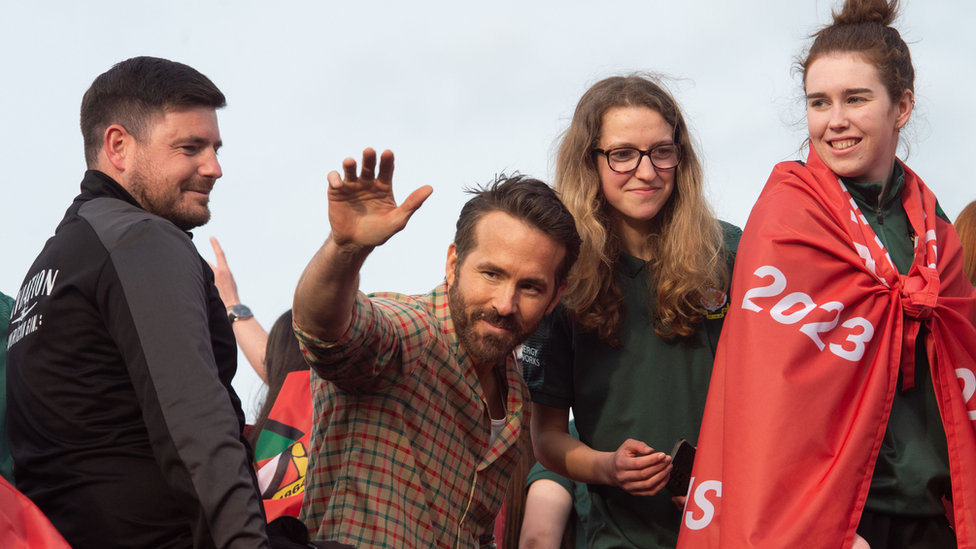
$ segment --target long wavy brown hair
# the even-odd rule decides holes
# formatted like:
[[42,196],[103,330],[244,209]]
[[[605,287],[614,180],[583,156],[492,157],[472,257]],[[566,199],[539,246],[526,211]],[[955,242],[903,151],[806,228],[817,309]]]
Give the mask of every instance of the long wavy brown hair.
[[580,256],[570,275],[568,288],[563,301],[573,319],[585,329],[595,330],[602,340],[613,346],[620,346],[620,328],[625,311],[622,294],[614,275],[614,265],[620,254],[620,242],[610,221],[610,208],[603,195],[593,150],[598,146],[604,115],[611,109],[619,107],[646,107],[658,112],[673,129],[674,141],[681,146],[682,156],[676,169],[674,190],[668,201],[655,217],[654,228],[646,235],[645,248],[649,254],[648,268],[653,275],[652,285],[656,292],[657,306],[653,313],[654,331],[663,338],[687,337],[693,334],[706,313],[701,301],[702,293],[710,287],[726,289],[729,278],[721,227],[704,197],[703,171],[686,124],[674,98],[655,77],[641,74],[606,78],[592,86],[581,98],[569,127],[563,135],[557,154],[555,188],[574,217],[582,240]]
[[964,272],[971,282],[976,286],[976,201],[970,203],[961,211],[954,224],[963,248],[964,262]]

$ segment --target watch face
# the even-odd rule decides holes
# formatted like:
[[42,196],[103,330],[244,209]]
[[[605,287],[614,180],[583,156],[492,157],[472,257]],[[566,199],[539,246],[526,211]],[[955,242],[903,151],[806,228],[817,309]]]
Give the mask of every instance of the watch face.
[[253,315],[250,309],[246,305],[238,304],[233,306],[228,314],[228,318],[232,323],[237,320],[251,318]]

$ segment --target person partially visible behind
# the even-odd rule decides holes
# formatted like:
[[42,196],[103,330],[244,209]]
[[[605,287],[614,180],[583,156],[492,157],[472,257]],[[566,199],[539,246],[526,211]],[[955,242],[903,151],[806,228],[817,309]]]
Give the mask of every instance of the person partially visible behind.
[[228,265],[224,251],[214,236],[209,240],[215,252],[215,262],[209,264],[214,273],[215,283],[235,333],[237,343],[254,370],[266,384],[265,397],[253,425],[249,426],[247,438],[254,450],[254,463],[258,476],[258,483],[268,522],[284,515],[299,517],[303,496],[312,418],[309,366],[304,358],[292,327],[292,313],[290,309],[277,319],[268,334],[248,308],[241,304],[235,279]]
[[[311,392],[306,386],[304,394],[289,394],[283,397],[279,395],[286,381],[294,372],[308,372],[310,368],[304,357],[293,329],[293,316],[290,308],[275,321],[268,336],[264,360],[266,368],[268,386],[264,401],[247,438],[255,449],[255,460],[260,461],[283,450],[273,444],[260,442],[262,438],[269,438],[275,432],[273,428],[267,431],[265,429],[271,411],[279,399],[292,400],[295,396],[308,397],[310,410],[311,406]],[[311,415],[307,420],[311,424]]]
[[282,516],[299,517],[303,497],[312,418],[309,366],[303,356],[292,327],[292,314],[290,309],[278,318],[268,334],[239,297],[237,285],[222,248],[215,237],[211,237],[210,242],[215,254],[215,262],[209,264],[214,273],[216,287],[224,304],[239,347],[254,370],[266,385],[265,397],[253,425],[249,426],[247,438],[254,450],[254,463],[258,476],[258,484],[268,522]]
[[[531,468],[526,481],[527,492],[523,519],[519,542],[519,549],[586,549],[586,522],[588,518],[590,503],[587,486],[553,473],[538,462]],[[569,421],[570,434],[578,438],[574,420]]]
[[370,252],[400,231],[433,189],[424,185],[398,206],[392,196],[393,153],[384,151],[376,173],[376,152],[367,148],[359,176],[353,159],[343,161],[344,176],[329,173],[329,236],[300,279],[294,303],[294,327],[313,370],[315,420],[303,517],[314,535],[373,549],[488,549],[493,546],[493,524],[522,451],[519,440],[525,426],[528,394],[513,351],[557,304],[578,251],[579,240],[574,221],[553,190],[543,182],[522,176],[504,177],[477,191],[462,209],[445,266],[446,280],[426,295],[409,296],[395,293],[366,295],[358,291],[360,269]]
[[[873,549],[943,549],[976,547],[976,398],[976,292],[963,271],[963,247],[931,189],[896,153],[915,106],[915,71],[908,46],[892,24],[898,12],[897,0],[847,0],[829,25],[818,31],[810,48],[797,65],[803,81],[809,135],[807,160],[783,162],[775,167],[750,216],[740,243],[733,285],[742,296],[733,301],[717,355],[679,543],[680,549],[845,548],[864,541]],[[944,500],[950,500],[954,526],[947,520]]]
[[289,309],[276,320],[270,331],[264,356],[268,385],[266,397],[248,437],[254,449],[254,458],[258,473],[259,486],[269,522],[282,515],[299,516],[304,494],[313,409],[310,387],[309,365],[304,358],[294,333],[292,313]]
[[222,173],[216,154],[222,143],[215,110],[225,105],[224,95],[207,77],[187,65],[152,57],[136,57],[119,63],[95,79],[82,100],[81,123],[88,169],[81,183],[81,191],[27,273],[15,303],[8,336],[8,417],[17,488],[34,501],[74,548],[265,548],[269,545],[249,447],[243,435],[245,416],[231,382],[237,370],[237,349],[211,270],[193,245],[189,231],[210,220],[209,197]]
[[[0,475],[12,484],[14,483],[13,470],[13,460],[9,448],[6,412],[6,343],[0,346]],[[15,303],[14,299],[0,292],[0,334],[6,334],[12,310]]]
[[210,242],[215,254],[215,263],[208,263],[214,272],[215,284],[228,313],[228,318],[232,325],[237,343],[245,357],[261,380],[268,384],[265,362],[265,354],[269,336],[248,307],[241,302],[236,282],[226,260],[225,253],[215,237],[211,237]]
[[[678,535],[680,512],[666,486],[671,470],[669,452],[680,438],[696,443],[707,394],[714,355],[728,305],[729,279],[740,229],[716,219],[705,198],[703,172],[688,126],[674,97],[654,78],[631,74],[598,81],[583,95],[559,147],[555,186],[575,219],[584,243],[562,302],[523,346],[523,364],[533,400],[531,433],[536,457],[552,472],[589,485],[591,501],[587,538],[593,549],[627,548],[652,549],[674,548]],[[580,434],[578,441],[568,433],[570,407]]]
[[963,268],[966,275],[972,284],[976,285],[976,200],[966,206],[960,213],[956,219],[954,225],[963,248],[964,263]]

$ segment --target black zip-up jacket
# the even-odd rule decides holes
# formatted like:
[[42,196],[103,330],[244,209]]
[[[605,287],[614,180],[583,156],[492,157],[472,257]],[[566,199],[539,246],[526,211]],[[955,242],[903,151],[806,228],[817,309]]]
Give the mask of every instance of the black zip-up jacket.
[[262,509],[251,464],[251,451],[242,434],[245,418],[231,381],[236,371],[236,343],[210,269],[191,242],[189,234],[164,219],[145,211],[120,185],[102,172],[88,170],[82,182],[82,190],[30,269],[16,298],[7,340],[9,430],[17,487],[36,503],[75,549],[158,547],[267,547]]

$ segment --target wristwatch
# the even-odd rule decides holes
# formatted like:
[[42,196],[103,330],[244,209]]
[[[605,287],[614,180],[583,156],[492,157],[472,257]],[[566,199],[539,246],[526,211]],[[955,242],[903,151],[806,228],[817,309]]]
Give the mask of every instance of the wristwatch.
[[236,321],[246,319],[253,317],[253,314],[249,308],[242,304],[238,304],[231,306],[228,312],[229,321],[233,324]]

